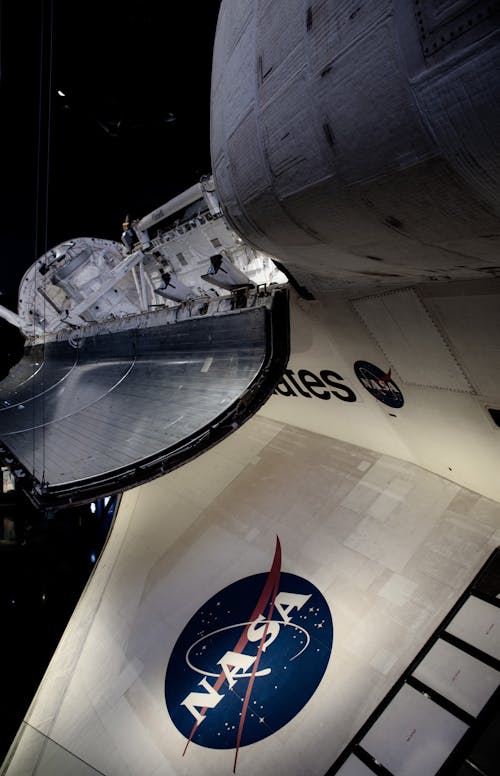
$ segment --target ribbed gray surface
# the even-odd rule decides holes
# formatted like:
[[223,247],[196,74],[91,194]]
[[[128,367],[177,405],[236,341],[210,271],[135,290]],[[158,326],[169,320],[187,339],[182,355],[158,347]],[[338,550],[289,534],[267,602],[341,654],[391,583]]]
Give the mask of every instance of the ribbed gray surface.
[[241,395],[260,370],[266,351],[266,310],[261,308],[229,315],[185,321],[160,327],[106,334],[82,340],[78,350],[66,342],[48,343],[44,349],[33,348],[0,386],[0,438],[25,467],[51,486],[90,478],[128,466],[172,447],[210,423]]

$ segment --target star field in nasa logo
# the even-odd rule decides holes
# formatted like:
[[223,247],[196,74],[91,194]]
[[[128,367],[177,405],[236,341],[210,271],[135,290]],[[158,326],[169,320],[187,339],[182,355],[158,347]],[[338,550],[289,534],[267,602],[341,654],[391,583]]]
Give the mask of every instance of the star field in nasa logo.
[[391,407],[397,409],[402,407],[404,403],[404,398],[402,393],[392,378],[390,369],[386,372],[371,363],[364,361],[356,361],[354,364],[354,370],[361,383],[368,392],[378,400]]
[[288,723],[304,706],[315,692],[328,665],[333,643],[333,625],[329,608],[323,596],[314,585],[302,577],[281,571],[281,549],[278,538],[271,570],[238,580],[209,599],[194,615],[185,627],[173,649],[166,672],[165,694],[168,711],[174,725],[186,739],[185,755],[190,742],[209,748],[234,750],[234,771],[240,748],[266,738]]

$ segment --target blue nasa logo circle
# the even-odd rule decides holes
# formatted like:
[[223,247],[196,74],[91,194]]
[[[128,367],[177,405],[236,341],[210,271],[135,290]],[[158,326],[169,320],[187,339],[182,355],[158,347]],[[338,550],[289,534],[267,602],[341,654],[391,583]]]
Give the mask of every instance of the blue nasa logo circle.
[[304,706],[315,692],[328,665],[333,643],[333,624],[328,604],[316,587],[302,577],[282,571],[273,598],[256,617],[255,602],[261,600],[269,575],[264,573],[250,576],[229,585],[207,601],[194,615],[184,629],[174,647],[166,670],[165,689],[166,706],[173,723],[188,742],[215,749],[236,749],[260,741],[286,725]]
[[378,400],[390,407],[395,409],[400,408],[404,405],[404,398],[402,392],[394,381],[391,376],[391,370],[385,372],[378,367],[368,362],[359,360],[354,363],[354,370],[357,377],[365,389]]

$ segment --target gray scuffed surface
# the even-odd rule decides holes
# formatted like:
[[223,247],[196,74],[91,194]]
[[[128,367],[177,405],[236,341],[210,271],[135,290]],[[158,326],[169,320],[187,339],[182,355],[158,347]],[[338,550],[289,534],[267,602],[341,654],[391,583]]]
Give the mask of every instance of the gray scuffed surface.
[[482,272],[491,272],[499,246],[500,153],[497,139],[500,133],[499,39],[498,14],[487,2],[440,7],[437,16],[433,3],[334,3],[302,0],[250,1],[235,25],[231,0],[224,1],[216,41],[212,86],[212,155],[215,179],[225,214],[235,229],[253,244],[279,258],[304,284],[315,287],[310,275],[330,278],[334,270],[336,288],[390,287],[430,279],[481,277]]
[[201,429],[224,412],[245,390],[260,371],[266,352],[265,308],[230,315],[194,320],[140,330],[120,331],[81,339],[77,350],[66,341],[55,341],[33,349],[0,387],[0,438],[21,463],[51,485],[82,480],[125,467],[168,449]]

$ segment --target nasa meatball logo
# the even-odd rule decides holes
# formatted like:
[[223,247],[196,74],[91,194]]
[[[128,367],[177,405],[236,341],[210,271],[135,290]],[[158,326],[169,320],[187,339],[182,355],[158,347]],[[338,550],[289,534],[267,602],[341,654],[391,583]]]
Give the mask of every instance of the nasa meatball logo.
[[258,573],[236,581],[213,596],[195,613],[182,632],[173,649],[166,672],[165,687],[166,704],[172,722],[186,740],[183,754],[187,755],[190,742],[208,748],[233,750],[232,766],[235,771],[239,749],[272,735],[298,714],[317,689],[328,664],[333,645],[333,626],[329,608],[323,596],[312,583],[297,575],[281,571],[281,546],[278,538],[273,561],[269,573]]
[[392,408],[396,409],[402,407],[404,403],[404,398],[402,393],[397,385],[392,378],[390,369],[386,372],[371,363],[364,361],[356,361],[354,365],[354,370],[361,383],[368,392],[378,400]]

